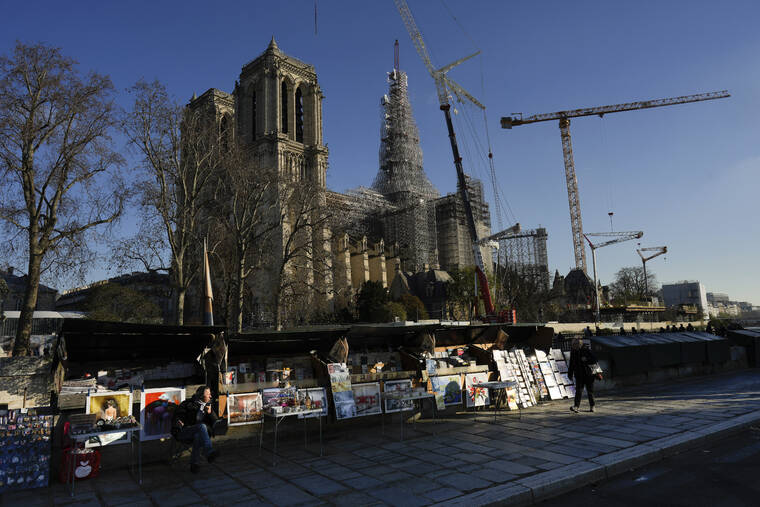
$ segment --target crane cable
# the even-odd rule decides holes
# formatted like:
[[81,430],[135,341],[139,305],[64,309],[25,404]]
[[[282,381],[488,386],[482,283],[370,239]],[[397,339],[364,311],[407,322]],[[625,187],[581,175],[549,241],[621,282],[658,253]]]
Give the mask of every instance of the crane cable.
[[[496,177],[496,173],[486,109],[484,107],[483,112],[483,116],[488,152],[489,178],[491,184],[494,202],[496,219],[498,230],[503,229],[502,217],[506,218],[508,222],[516,223],[517,221],[514,213],[508,201],[503,198],[503,192]],[[451,10],[444,0],[440,2],[464,35],[472,44],[477,50],[478,47],[474,40],[465,29]],[[480,62],[481,92],[485,96],[483,61],[481,53]],[[474,127],[470,125],[474,135],[475,143],[479,145],[475,132]],[[469,121],[465,112],[464,116]],[[503,208],[506,207],[506,215]]]

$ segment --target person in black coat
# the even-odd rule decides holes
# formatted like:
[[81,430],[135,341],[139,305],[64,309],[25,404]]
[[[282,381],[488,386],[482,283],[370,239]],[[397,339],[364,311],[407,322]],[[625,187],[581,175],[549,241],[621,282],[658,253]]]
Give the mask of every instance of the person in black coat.
[[588,346],[583,346],[583,341],[579,338],[573,340],[572,345],[570,361],[568,368],[568,376],[571,380],[575,378],[575,396],[574,405],[569,408],[574,412],[579,412],[580,403],[584,387],[586,388],[591,412],[595,412],[594,385],[595,377],[589,373],[587,366],[598,362]]
[[209,463],[215,460],[219,452],[213,449],[210,437],[214,424],[218,419],[213,409],[211,401],[211,389],[207,386],[201,386],[191,398],[184,401],[178,406],[174,413],[172,423],[172,433],[174,437],[181,441],[187,442],[191,441],[193,445],[192,449],[190,469],[194,473],[199,472],[199,460],[201,452],[206,456]]

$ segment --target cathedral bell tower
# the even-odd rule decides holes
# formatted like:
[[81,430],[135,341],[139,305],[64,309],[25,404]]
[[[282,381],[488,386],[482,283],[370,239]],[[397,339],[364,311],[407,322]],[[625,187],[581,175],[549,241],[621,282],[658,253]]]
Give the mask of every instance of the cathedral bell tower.
[[254,157],[254,164],[261,168],[276,168],[282,181],[309,182],[324,190],[326,185],[327,149],[323,144],[322,131],[322,101],[324,97],[318,83],[314,67],[282,53],[273,36],[266,51],[243,67],[235,91],[237,129],[243,145],[249,146]]

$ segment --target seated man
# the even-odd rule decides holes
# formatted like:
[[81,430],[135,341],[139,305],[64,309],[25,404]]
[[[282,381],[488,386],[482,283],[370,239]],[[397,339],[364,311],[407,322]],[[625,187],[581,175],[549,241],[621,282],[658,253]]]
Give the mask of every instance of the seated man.
[[211,429],[218,418],[211,407],[211,389],[207,386],[200,386],[193,397],[182,402],[174,412],[172,424],[172,435],[180,441],[192,441],[192,450],[190,470],[196,474],[199,470],[199,462],[201,450],[205,454],[209,463],[213,462],[219,454],[218,450],[213,450],[210,438]]

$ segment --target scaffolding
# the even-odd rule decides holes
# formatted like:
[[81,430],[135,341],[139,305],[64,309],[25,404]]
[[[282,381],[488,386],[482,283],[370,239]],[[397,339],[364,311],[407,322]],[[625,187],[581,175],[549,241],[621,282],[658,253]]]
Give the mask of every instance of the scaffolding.
[[550,291],[550,276],[548,266],[547,243],[547,233],[544,227],[520,232],[519,234],[499,239],[499,247],[497,255],[498,270],[505,268],[517,273],[519,277],[541,290]]

